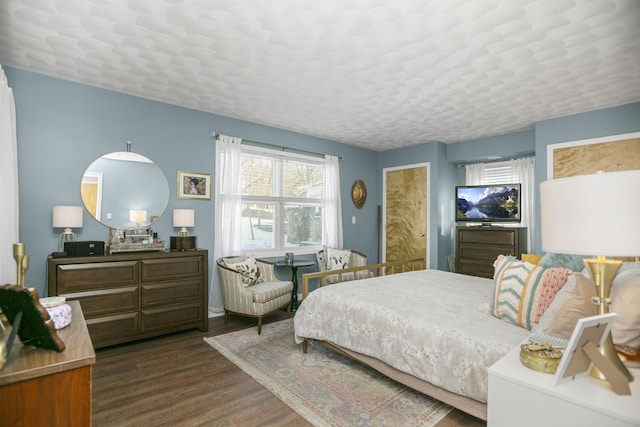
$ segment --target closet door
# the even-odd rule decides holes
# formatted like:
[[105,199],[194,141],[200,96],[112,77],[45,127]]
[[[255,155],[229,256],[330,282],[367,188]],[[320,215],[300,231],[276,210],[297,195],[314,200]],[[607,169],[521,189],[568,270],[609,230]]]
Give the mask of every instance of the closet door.
[[426,257],[428,266],[428,186],[429,163],[384,169],[384,178],[383,223],[382,227],[383,243],[383,257],[385,262],[422,257]]

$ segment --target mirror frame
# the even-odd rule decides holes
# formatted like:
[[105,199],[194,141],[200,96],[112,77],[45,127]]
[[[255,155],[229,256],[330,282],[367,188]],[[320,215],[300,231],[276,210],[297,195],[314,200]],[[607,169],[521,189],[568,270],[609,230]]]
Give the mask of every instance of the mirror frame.
[[[104,226],[114,229],[149,227],[161,217],[167,209],[170,195],[169,183],[162,169],[150,159],[137,153],[121,152],[108,153],[96,159],[87,167],[82,176],[80,188],[81,198],[86,212],[93,218]],[[131,211],[144,209],[147,213],[146,221],[138,224],[133,222]],[[149,167],[138,167],[138,165],[146,165]]]

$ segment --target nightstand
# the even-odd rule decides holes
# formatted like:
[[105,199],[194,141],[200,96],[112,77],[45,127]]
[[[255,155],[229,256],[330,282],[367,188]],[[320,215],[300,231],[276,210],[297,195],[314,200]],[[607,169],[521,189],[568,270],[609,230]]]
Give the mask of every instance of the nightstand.
[[595,426],[599,427],[640,426],[640,369],[629,369],[635,379],[631,384],[631,396],[620,396],[611,391],[608,383],[588,376],[556,386],[551,385],[553,375],[537,372],[523,366],[519,359],[520,347],[518,346],[488,369],[488,427],[515,426],[523,427],[532,426]]

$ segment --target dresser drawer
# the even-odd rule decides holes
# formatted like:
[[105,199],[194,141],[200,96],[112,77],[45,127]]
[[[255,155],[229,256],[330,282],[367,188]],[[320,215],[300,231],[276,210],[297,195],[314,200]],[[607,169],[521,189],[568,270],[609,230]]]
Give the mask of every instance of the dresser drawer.
[[95,348],[119,343],[129,341],[139,333],[139,326],[140,316],[138,311],[125,313],[120,314],[89,319],[86,321],[88,330]]
[[457,273],[487,278],[493,278],[494,272],[494,268],[492,263],[485,263],[479,262],[472,260],[467,260],[469,261],[463,259],[458,262],[458,268]]
[[500,245],[514,245],[516,229],[494,230],[482,230],[481,228],[477,230],[474,229],[461,231],[458,235],[460,243],[486,243]]
[[121,286],[130,286],[138,284],[138,261],[123,261],[121,262],[85,263],[60,265],[56,266],[56,271],[57,291],[58,295],[92,289],[109,288]]
[[199,256],[186,257],[159,259],[145,259],[140,261],[141,267],[141,282],[144,283],[171,280],[177,280],[190,277],[203,277],[203,268],[207,267],[203,263],[203,257]]
[[199,301],[195,302],[168,306],[158,308],[141,310],[141,334],[154,332],[158,330],[170,331],[172,329],[181,329],[189,325],[198,326],[202,321],[202,316],[205,316],[203,303]]
[[166,282],[151,284],[147,284],[141,285],[141,307],[144,308],[163,305],[169,303],[173,304],[203,299],[203,284],[201,279],[195,278],[174,282]]
[[484,260],[493,263],[499,255],[513,255],[513,247],[505,246],[495,246],[473,245],[469,245],[461,244],[459,247],[458,256],[463,260],[466,258],[472,258],[478,260]]
[[99,316],[137,310],[139,309],[139,287],[131,287],[117,288],[98,291],[93,291],[64,294],[63,296],[70,300],[78,300],[81,305],[86,319]]

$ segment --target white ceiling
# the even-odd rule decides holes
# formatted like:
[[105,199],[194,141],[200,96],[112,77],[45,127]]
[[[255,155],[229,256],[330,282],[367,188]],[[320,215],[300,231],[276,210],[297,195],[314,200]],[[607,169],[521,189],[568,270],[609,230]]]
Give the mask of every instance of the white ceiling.
[[0,64],[16,67],[129,94],[377,150],[383,150],[434,141],[452,143],[531,128],[536,121],[640,101],[640,1],[634,0],[192,0],[2,0],[0,7]]

